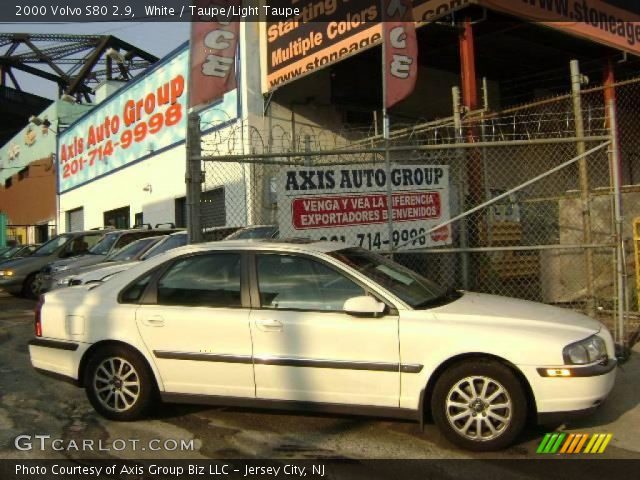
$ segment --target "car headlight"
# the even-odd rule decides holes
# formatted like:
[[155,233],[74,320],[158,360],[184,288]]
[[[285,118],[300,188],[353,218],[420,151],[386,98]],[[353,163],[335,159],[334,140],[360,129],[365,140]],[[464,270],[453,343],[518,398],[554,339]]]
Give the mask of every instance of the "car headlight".
[[69,286],[69,281],[70,281],[72,277],[70,276],[65,276],[67,277],[63,277],[56,279],[56,285],[59,287],[65,287]]
[[563,357],[566,364],[570,364],[579,365],[592,363],[607,357],[607,352],[605,343],[603,339],[596,335],[594,335],[583,340],[567,345],[563,350]]
[[10,277],[14,276],[15,272],[11,270],[0,270],[0,277]]

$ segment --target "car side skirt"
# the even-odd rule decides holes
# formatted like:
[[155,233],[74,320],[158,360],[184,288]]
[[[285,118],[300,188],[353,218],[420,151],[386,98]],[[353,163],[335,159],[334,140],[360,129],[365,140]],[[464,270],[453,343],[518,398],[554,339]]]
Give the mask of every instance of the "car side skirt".
[[66,375],[39,368],[33,368],[36,372],[44,376],[66,383],[79,387],[80,385],[77,379],[70,377]]
[[154,350],[153,353],[156,358],[163,359],[234,363],[256,364],[278,366],[337,369],[360,370],[411,373],[420,373],[424,367],[420,364],[405,364],[381,362],[370,362],[318,359],[308,358],[272,356],[266,357],[255,357],[248,355],[214,354],[208,353],[175,352]]
[[345,404],[325,403],[301,401],[264,399],[188,394],[164,392],[160,394],[162,401],[168,403],[178,403],[247,408],[258,408],[263,409],[334,414],[341,414],[361,416],[403,419],[419,421],[421,416],[420,411],[395,407],[366,406]]

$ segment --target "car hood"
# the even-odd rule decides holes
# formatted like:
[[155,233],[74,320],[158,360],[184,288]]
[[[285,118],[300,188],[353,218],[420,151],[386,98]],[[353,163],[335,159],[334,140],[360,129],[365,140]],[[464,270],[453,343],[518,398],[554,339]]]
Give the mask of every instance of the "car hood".
[[570,331],[587,336],[600,330],[601,326],[600,322],[574,311],[529,301],[479,293],[465,292],[457,301],[430,310],[440,320],[451,319],[476,323],[484,322],[488,324],[527,328],[531,327],[542,328],[548,331],[557,330]]
[[137,261],[127,261],[125,262],[104,262],[97,265],[89,266],[78,270],[73,276],[74,278],[83,280],[83,282],[91,280],[97,280],[113,273],[123,271],[140,262]]
[[39,270],[50,262],[56,256],[34,256],[33,255],[26,257],[22,257],[5,261],[0,264],[0,269],[10,269],[24,273],[30,273]]
[[104,261],[107,255],[88,254],[57,261],[51,264],[52,271],[55,275],[58,271],[70,272],[83,267],[100,263]]

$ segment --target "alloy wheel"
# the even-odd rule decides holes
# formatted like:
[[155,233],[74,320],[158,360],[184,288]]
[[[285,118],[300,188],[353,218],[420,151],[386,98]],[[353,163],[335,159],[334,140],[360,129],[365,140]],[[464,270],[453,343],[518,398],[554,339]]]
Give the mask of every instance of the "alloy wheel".
[[499,382],[489,377],[483,376],[470,376],[462,379],[453,385],[447,394],[445,411],[447,419],[455,431],[466,439],[480,442],[492,440],[503,434],[508,428],[512,420],[513,410],[511,398],[506,388]]
[[125,359],[118,357],[111,357],[103,360],[96,369],[93,378],[93,387],[98,401],[107,409],[114,412],[123,412],[132,408],[138,400],[141,391],[140,378],[138,373],[130,362]]

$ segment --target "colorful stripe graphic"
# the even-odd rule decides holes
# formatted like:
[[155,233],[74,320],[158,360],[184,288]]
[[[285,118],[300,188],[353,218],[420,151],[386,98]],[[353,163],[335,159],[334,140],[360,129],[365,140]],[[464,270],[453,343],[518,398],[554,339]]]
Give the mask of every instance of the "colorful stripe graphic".
[[587,454],[600,454],[604,452],[612,438],[612,434],[608,433],[596,434],[582,434],[584,433],[568,434],[555,432],[546,434],[537,448],[536,453],[541,454],[578,454],[582,453]]

